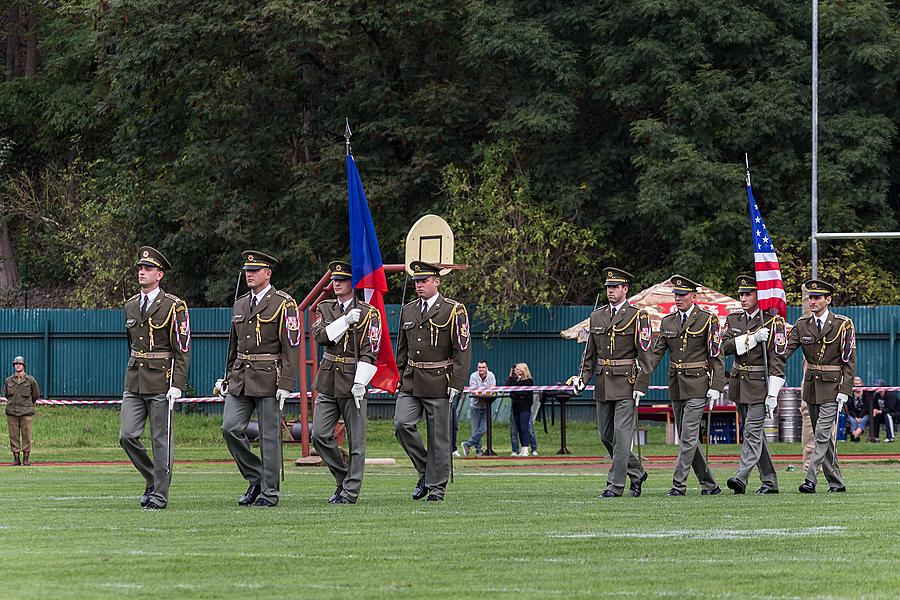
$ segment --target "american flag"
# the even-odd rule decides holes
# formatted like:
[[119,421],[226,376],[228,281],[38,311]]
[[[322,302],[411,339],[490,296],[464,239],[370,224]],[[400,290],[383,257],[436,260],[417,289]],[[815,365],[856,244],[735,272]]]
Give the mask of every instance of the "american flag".
[[786,298],[780,268],[775,249],[770,236],[753,195],[750,179],[750,174],[748,169],[746,180],[750,219],[753,235],[753,247],[759,307],[765,314],[775,308],[782,317],[786,318]]

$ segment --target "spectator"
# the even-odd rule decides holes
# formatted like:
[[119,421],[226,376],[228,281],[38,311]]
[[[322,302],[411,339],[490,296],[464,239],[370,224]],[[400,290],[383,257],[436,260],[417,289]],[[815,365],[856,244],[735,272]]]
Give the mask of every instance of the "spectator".
[[[489,402],[484,397],[470,393],[470,407],[471,437],[462,443],[463,456],[468,456],[470,449],[474,447],[477,455],[482,455],[481,439],[486,430],[489,407]],[[494,373],[489,370],[487,361],[481,359],[477,364],[477,370],[470,375],[468,387],[496,387],[496,379]]]
[[[533,430],[533,425],[531,417],[531,408],[534,394],[530,391],[523,391],[519,392],[510,392],[512,418],[515,423],[518,433],[519,442],[521,449],[519,456],[529,456],[531,448],[534,455],[538,455],[536,450],[537,444]],[[531,373],[526,363],[518,363],[511,369],[509,377],[506,383],[507,386],[533,386],[533,381]]]
[[861,437],[869,421],[869,404],[862,391],[855,388],[862,386],[863,382],[861,378],[855,376],[854,381],[854,390],[847,403],[846,408],[850,429],[851,441],[856,442],[861,441]]
[[[877,442],[879,439],[880,427],[884,425],[886,432],[886,438],[885,442],[889,443],[894,441],[894,420],[892,412],[897,402],[896,393],[892,391],[887,392],[883,390],[872,393],[872,424],[870,441]],[[874,383],[875,387],[886,387],[887,385],[884,379],[876,379]]]
[[33,376],[25,372],[25,359],[21,356],[16,356],[13,361],[14,374],[8,377],[5,384],[5,395],[7,399],[6,412],[8,423],[10,446],[14,459],[13,465],[30,465],[30,459],[32,428],[32,421],[34,413],[35,401],[40,397],[40,391],[37,383]]

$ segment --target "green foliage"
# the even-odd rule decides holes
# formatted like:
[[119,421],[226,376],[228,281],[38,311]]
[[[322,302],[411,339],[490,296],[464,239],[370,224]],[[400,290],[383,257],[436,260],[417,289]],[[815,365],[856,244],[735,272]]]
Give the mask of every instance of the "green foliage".
[[473,303],[474,312],[489,324],[488,333],[495,333],[507,330],[524,317],[517,309],[523,305],[550,306],[572,300],[573,284],[588,267],[588,251],[595,241],[590,231],[567,222],[558,213],[535,202],[530,178],[517,161],[517,146],[507,141],[475,149],[477,161],[471,173],[457,166],[450,166],[445,170],[444,185],[450,200],[449,223],[455,234],[455,261],[471,267],[448,278],[448,292]]

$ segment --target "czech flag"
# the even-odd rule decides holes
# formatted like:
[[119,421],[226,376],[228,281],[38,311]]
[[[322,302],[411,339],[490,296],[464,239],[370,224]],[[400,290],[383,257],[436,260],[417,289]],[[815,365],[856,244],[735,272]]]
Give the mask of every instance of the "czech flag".
[[371,382],[371,386],[393,393],[396,391],[400,378],[389,335],[383,295],[388,289],[382,260],[373,222],[361,181],[352,153],[346,156],[347,170],[351,252],[352,282],[354,289],[364,289],[365,301],[375,307],[381,314],[380,340],[372,340],[374,346],[378,345],[376,368],[376,373]]

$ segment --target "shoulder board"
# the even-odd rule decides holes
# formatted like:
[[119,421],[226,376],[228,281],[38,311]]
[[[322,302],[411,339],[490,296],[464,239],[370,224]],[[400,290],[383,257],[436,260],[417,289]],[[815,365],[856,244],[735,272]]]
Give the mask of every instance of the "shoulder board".
[[452,305],[457,305],[461,304],[461,303],[452,299],[445,297],[444,296],[444,301]]
[[164,296],[169,299],[176,303],[183,302],[181,299],[173,294],[167,293],[164,292]]
[[404,305],[404,308],[412,306],[418,303],[419,301],[419,299],[417,297],[416,299]]
[[649,312],[646,309],[634,307],[637,311],[638,312],[638,316],[642,318],[649,318],[650,316]]
[[140,293],[138,293],[134,295],[126,301],[126,304],[133,301],[137,300],[140,296]]
[[851,319],[847,316],[835,313],[832,313],[837,320],[850,321]]
[[281,290],[276,290],[275,295],[279,296],[288,300],[293,301],[294,299],[288,293]]
[[663,320],[668,319],[677,318],[677,314],[675,313],[670,313],[668,314],[663,316],[662,318]]
[[601,311],[608,309],[608,305],[604,304],[606,305],[601,305],[592,311],[592,315]]
[[710,311],[706,309],[698,307],[699,312],[704,313],[707,315],[711,317],[715,317],[717,315],[715,315]]
[[238,297],[238,300],[242,299],[249,296],[251,292],[249,291],[245,293]]
[[331,299],[326,299],[321,301],[318,306],[327,305],[333,305],[337,303],[339,301],[335,298],[329,298]]
[[360,309],[364,309],[370,311],[377,311],[377,309],[373,306],[365,302],[358,302],[358,306]]
[[744,312],[743,309],[734,309],[736,310],[732,310],[729,314],[729,316],[733,315],[738,316],[742,314]]

